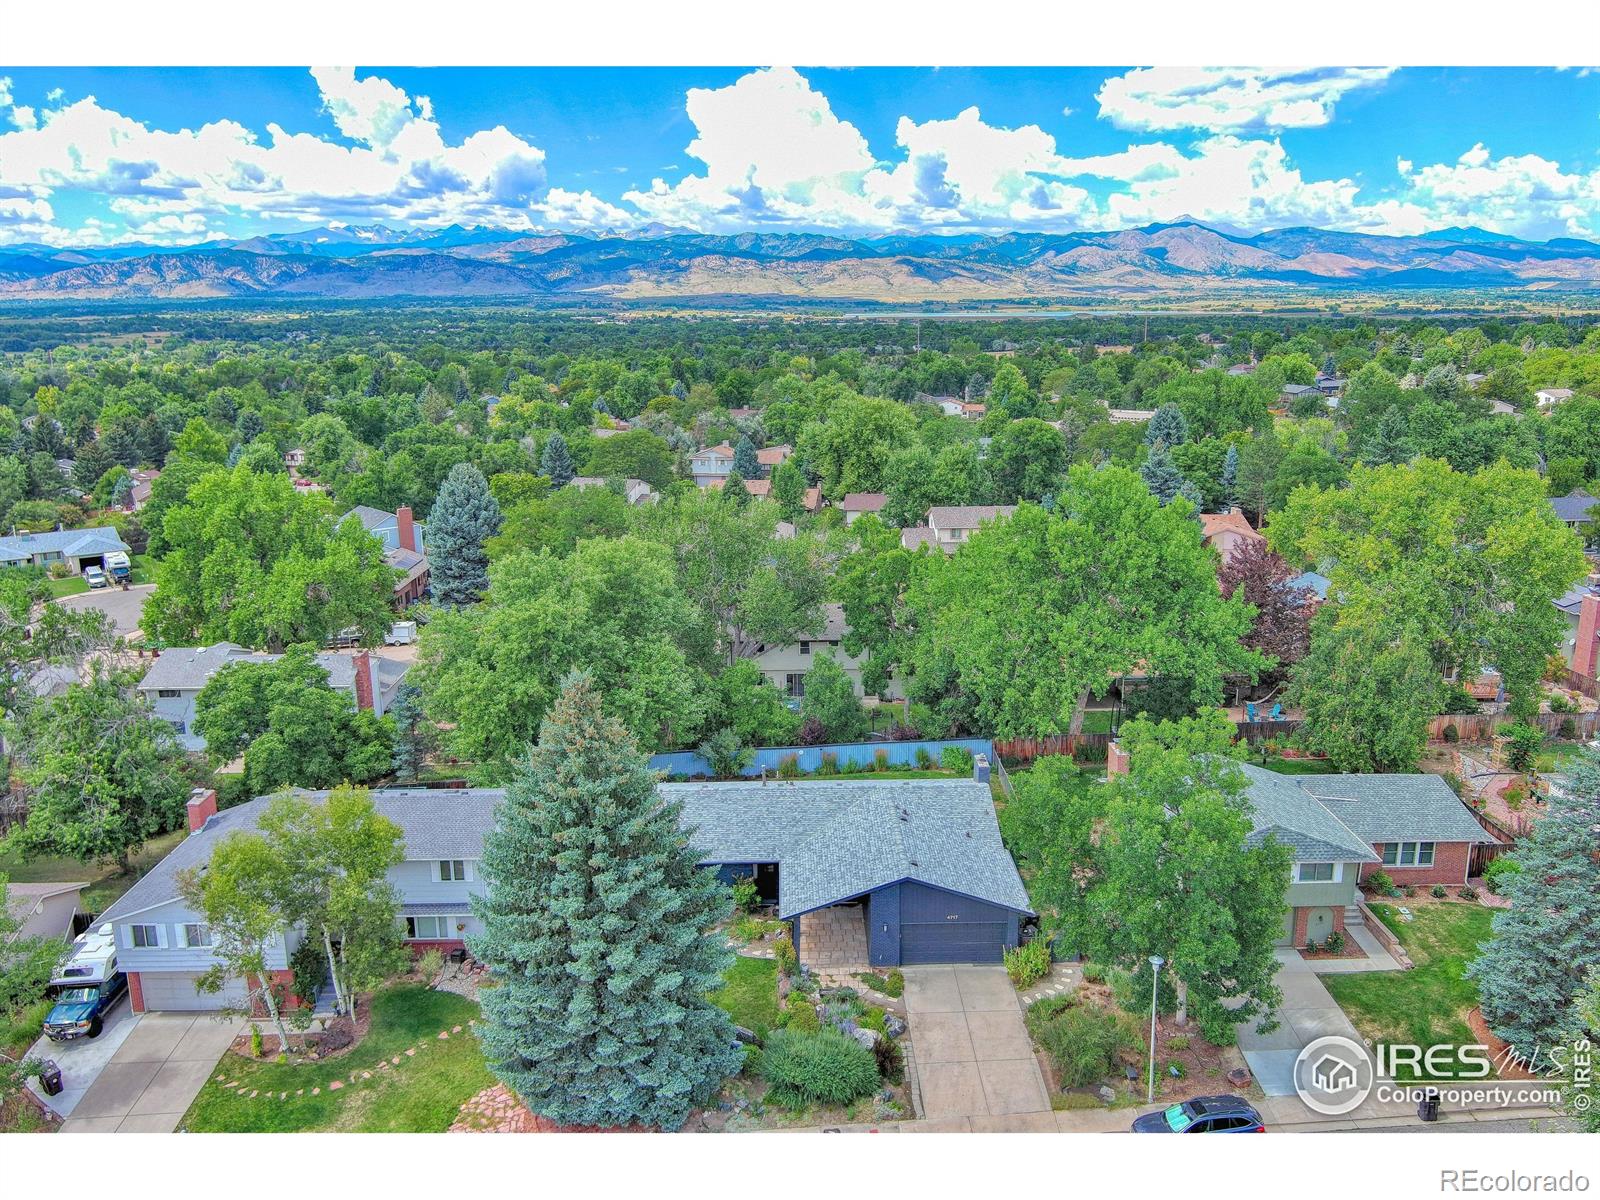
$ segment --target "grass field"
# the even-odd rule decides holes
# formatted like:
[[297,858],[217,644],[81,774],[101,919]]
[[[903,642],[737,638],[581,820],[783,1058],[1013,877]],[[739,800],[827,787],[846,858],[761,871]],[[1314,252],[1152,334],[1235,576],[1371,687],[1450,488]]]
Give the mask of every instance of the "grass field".
[[[494,1083],[468,1022],[477,1016],[478,1006],[463,997],[413,984],[390,986],[373,999],[372,1025],[366,1037],[348,1054],[324,1063],[280,1064],[224,1055],[217,1071],[242,1082],[230,1090],[213,1078],[204,1086],[179,1128],[196,1132],[442,1132],[448,1129],[463,1102]],[[440,1041],[437,1033],[462,1025],[462,1031]],[[381,1070],[377,1064],[397,1057],[401,1063]],[[371,1078],[350,1083],[350,1075],[371,1072]],[[337,1079],[343,1086],[335,1091],[328,1086]]]
[[724,975],[725,986],[712,994],[709,999],[729,1013],[735,1024],[751,1030],[761,1039],[777,1025],[779,1017],[777,993],[777,965],[775,960],[740,956]]
[[[1370,906],[1387,927],[1393,930],[1416,966],[1412,971],[1320,976],[1324,984],[1364,1037],[1381,1043],[1410,1043],[1424,1046],[1473,1044],[1476,1040],[1467,1025],[1466,1014],[1479,1003],[1476,985],[1464,976],[1466,966],[1478,956],[1478,944],[1491,938],[1491,910],[1469,903],[1433,903],[1416,905],[1412,922],[1401,921],[1395,904],[1374,903]],[[1401,1082],[1415,1082],[1415,1078],[1396,1078]]]
[[102,911],[129,889],[146,872],[169,853],[187,834],[179,830],[150,839],[130,860],[130,871],[122,872],[112,863],[86,863],[66,858],[41,858],[25,863],[12,853],[0,853],[0,872],[16,883],[87,881],[90,885],[85,894],[84,908],[92,913]]

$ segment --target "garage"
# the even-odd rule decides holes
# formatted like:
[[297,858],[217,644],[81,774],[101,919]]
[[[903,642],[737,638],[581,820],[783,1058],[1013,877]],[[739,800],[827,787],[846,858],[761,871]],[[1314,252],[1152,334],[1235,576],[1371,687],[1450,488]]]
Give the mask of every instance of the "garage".
[[1001,962],[1004,948],[1017,943],[1017,916],[998,906],[912,881],[899,885],[901,914],[900,937],[900,962],[904,965]]
[[208,1011],[232,1007],[242,1008],[247,1004],[248,992],[242,980],[232,979],[225,982],[220,992],[200,993],[195,985],[202,976],[198,973],[160,972],[142,972],[139,976],[144,1011]]

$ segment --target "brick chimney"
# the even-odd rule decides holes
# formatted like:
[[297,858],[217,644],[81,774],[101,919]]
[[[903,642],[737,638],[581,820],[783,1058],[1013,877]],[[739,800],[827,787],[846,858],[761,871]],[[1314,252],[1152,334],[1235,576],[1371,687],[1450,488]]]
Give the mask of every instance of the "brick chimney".
[[359,650],[353,655],[354,682],[356,706],[358,710],[375,711],[374,699],[373,666],[370,653],[366,650]]
[[1583,596],[1580,606],[1577,635],[1572,662],[1572,670],[1577,674],[1592,678],[1596,677],[1600,658],[1600,594],[1592,590]]
[[198,831],[210,817],[217,813],[217,792],[211,789],[197,787],[192,790],[186,806],[188,830],[192,833]]
[[408,506],[401,505],[396,511],[397,525],[397,539],[399,547],[413,552],[417,551],[414,517],[412,509]]
[[1114,738],[1107,746],[1107,778],[1129,774],[1129,756]]

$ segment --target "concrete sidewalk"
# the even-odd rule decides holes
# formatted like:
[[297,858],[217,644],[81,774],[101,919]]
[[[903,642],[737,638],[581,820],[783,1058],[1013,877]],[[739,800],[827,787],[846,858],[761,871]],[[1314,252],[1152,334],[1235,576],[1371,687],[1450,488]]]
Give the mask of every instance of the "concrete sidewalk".
[[61,1128],[61,1132],[172,1132],[223,1054],[247,1022],[236,1018],[217,1019],[204,1014],[174,1013],[145,1013],[124,1040]]
[[1277,1014],[1278,1028],[1270,1033],[1260,1033],[1257,1024],[1240,1025],[1237,1043],[1258,1084],[1267,1097],[1294,1097],[1293,1067],[1300,1051],[1310,1043],[1324,1036],[1342,1036],[1361,1046],[1365,1042],[1306,961],[1293,948],[1283,948],[1275,952],[1281,967],[1276,978],[1284,996]]

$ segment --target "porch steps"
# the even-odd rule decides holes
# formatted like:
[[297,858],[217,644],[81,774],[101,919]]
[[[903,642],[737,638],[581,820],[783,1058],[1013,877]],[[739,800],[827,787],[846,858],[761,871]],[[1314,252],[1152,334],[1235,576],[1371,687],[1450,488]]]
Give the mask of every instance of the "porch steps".
[[1355,926],[1364,926],[1365,922],[1359,903],[1345,906],[1344,911],[1344,922],[1346,927]]

